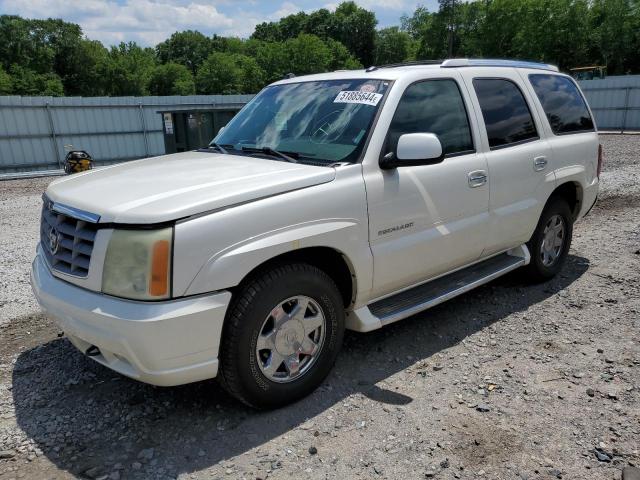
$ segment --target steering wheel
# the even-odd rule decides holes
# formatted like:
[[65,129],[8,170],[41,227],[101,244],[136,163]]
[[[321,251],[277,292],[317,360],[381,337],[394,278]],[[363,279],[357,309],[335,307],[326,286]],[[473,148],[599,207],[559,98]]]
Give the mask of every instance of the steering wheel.
[[316,122],[312,129],[312,133],[310,134],[310,138],[313,143],[322,144],[328,143],[338,138],[342,132],[343,129],[335,129],[334,124],[342,112],[340,110],[336,110],[329,113]]

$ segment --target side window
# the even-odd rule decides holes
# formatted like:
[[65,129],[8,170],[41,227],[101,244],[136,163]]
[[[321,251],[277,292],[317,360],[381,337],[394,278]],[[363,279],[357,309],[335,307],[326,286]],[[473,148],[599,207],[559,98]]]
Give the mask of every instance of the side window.
[[469,122],[462,96],[456,82],[450,79],[441,80],[427,80],[416,83],[410,86],[405,90],[396,110],[389,129],[386,152],[395,152],[398,140],[402,134],[411,133],[433,133],[438,136],[445,154],[453,154],[474,151]]
[[473,83],[480,105],[487,131],[490,148],[497,148],[520,142],[539,138],[535,126],[530,110],[522,93],[516,84],[509,80],[503,79],[474,79]]
[[544,74],[530,74],[529,79],[541,103],[554,134],[576,133],[594,130],[594,125],[585,102],[577,87],[570,79],[556,75]]

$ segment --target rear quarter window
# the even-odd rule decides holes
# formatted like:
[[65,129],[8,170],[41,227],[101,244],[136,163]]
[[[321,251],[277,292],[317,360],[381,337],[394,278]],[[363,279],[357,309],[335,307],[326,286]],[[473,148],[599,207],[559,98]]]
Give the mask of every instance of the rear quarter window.
[[548,119],[553,133],[557,135],[594,131],[594,124],[589,112],[585,101],[574,82],[568,78],[556,75],[544,74],[530,74],[529,79]]

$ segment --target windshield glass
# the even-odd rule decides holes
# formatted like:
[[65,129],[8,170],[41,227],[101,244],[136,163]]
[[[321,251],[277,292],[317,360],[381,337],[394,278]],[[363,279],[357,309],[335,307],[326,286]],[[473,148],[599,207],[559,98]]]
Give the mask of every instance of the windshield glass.
[[377,110],[389,85],[388,81],[360,79],[356,80],[334,80],[306,82],[269,86],[248,103],[214,139],[216,144],[229,149],[270,149],[294,155],[301,161],[308,160],[321,162],[356,161],[362,150]]

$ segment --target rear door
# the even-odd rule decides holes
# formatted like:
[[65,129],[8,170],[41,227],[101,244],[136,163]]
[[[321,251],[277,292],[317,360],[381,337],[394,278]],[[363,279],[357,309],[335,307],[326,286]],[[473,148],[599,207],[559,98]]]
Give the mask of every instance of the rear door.
[[569,77],[553,73],[530,71],[532,72],[520,72],[523,78],[530,83],[531,96],[540,100],[537,105],[540,116],[547,118],[546,128],[548,132],[547,138],[553,151],[553,164],[549,166],[555,171],[556,183],[559,185],[567,181],[577,181],[583,185],[589,185],[597,180],[597,165],[599,140],[592,117],[585,100],[573,79]]
[[460,69],[480,115],[482,143],[488,166],[490,193],[489,211],[490,217],[484,256],[514,247],[528,241],[534,230],[546,200],[555,187],[555,178],[550,165],[552,152],[542,132],[541,123],[536,111],[531,107],[532,103],[517,71],[512,68]]

